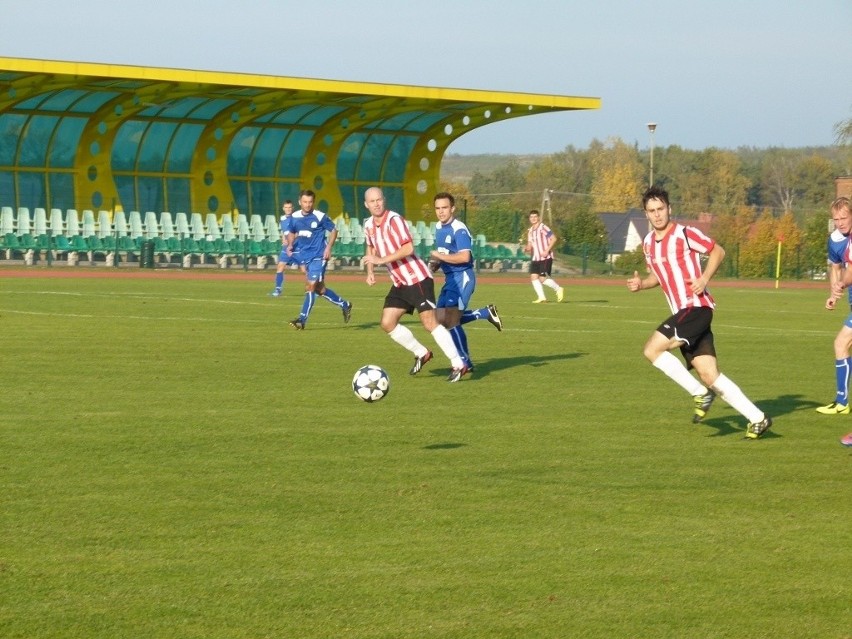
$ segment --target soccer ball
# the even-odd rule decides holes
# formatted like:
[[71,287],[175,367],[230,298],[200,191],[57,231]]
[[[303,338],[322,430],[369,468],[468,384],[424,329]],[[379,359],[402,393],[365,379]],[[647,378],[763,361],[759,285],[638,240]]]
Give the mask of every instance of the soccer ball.
[[365,365],[356,371],[352,381],[352,389],[356,396],[360,399],[367,402],[373,402],[381,400],[389,393],[390,387],[390,381],[388,375],[381,367],[374,365]]

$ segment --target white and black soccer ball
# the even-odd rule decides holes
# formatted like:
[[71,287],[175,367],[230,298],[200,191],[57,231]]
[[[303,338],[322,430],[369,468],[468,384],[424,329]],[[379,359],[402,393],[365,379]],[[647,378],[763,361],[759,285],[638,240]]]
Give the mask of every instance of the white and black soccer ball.
[[353,391],[358,398],[366,402],[374,402],[382,399],[390,392],[390,380],[385,370],[378,366],[374,365],[365,365],[357,370],[352,381],[352,387]]

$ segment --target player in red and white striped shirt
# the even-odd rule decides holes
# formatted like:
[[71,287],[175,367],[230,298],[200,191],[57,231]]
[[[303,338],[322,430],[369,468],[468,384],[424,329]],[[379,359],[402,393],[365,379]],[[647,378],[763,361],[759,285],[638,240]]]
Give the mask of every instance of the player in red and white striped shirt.
[[531,210],[528,217],[531,226],[527,232],[527,243],[524,250],[531,255],[530,267],[531,283],[537,296],[533,303],[547,303],[543,287],[547,286],[556,292],[557,302],[562,302],[564,298],[564,289],[552,279],[553,249],[557,241],[557,237],[550,228],[542,223],[538,210]]
[[420,343],[409,329],[399,322],[403,315],[412,313],[416,309],[422,325],[430,333],[451,363],[452,369],[447,381],[456,382],[469,372],[458,352],[450,333],[437,319],[433,277],[427,265],[415,252],[412,238],[404,218],[397,213],[386,209],[382,190],[373,186],[365,191],[365,205],[372,216],[363,223],[367,249],[364,260],[367,270],[366,284],[373,286],[376,282],[373,266],[384,265],[388,269],[392,282],[392,287],[385,298],[380,327],[396,342],[414,354],[415,360],[409,374],[416,375],[433,356],[432,352]]
[[[715,302],[706,287],[724,259],[725,251],[719,244],[694,227],[684,226],[673,221],[667,190],[652,186],[643,195],[643,208],[653,230],[642,241],[649,274],[642,279],[637,272],[626,282],[631,292],[661,286],[673,314],[656,329],[644,346],[644,354],[651,363],[694,397],[693,423],[703,420],[717,394],[749,420],[745,436],[755,439],[763,434],[772,424],[772,419],[751,402],[736,384],[719,371],[711,326]],[[668,351],[680,347],[686,366]],[[707,264],[702,272],[700,258],[703,254],[707,256]],[[691,367],[697,371],[700,381],[690,374]]]

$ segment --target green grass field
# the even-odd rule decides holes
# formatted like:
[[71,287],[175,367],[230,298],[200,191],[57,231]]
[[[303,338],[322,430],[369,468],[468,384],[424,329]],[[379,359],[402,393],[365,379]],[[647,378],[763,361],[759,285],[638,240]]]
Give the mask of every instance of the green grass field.
[[[198,280],[54,278],[55,269],[33,279],[0,278],[2,523],[0,527],[0,636],[7,638],[480,638],[852,638],[850,451],[839,444],[852,418],[819,416],[813,408],[834,398],[832,340],[846,314],[823,310],[824,289],[714,288],[719,307],[714,323],[722,370],[776,420],[773,429],[758,441],[744,439],[745,420],[719,400],[703,424],[691,425],[691,399],[641,357],[641,345],[668,311],[659,289],[631,295],[624,286],[567,284],[567,303],[534,306],[531,286],[482,280],[475,301],[497,303],[507,327],[501,334],[485,321],[466,326],[477,367],[474,377],[448,385],[448,363],[439,354],[417,378],[407,374],[412,358],[377,327],[387,281],[375,287],[330,276],[330,285],[355,303],[352,323],[344,327],[339,310],[321,299],[305,332],[286,326],[301,305],[300,278],[290,275],[283,299],[268,298],[273,274],[221,280],[201,272]],[[392,391],[382,403],[362,404],[348,388],[355,369],[370,362],[387,369]],[[434,345],[414,320],[408,320],[426,345]]]

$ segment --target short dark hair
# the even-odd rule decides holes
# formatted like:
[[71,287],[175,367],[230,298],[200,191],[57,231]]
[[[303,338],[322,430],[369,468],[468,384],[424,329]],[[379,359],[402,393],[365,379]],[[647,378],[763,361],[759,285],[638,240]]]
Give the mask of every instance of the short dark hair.
[[455,199],[453,195],[447,192],[440,192],[435,195],[433,199],[433,203],[440,199],[446,199],[450,201],[451,206],[455,206]]
[[301,191],[300,190],[299,197],[300,198],[304,196],[308,196],[314,198],[316,197],[315,193],[311,190],[309,189],[305,189]]
[[648,202],[653,199],[661,200],[666,206],[670,206],[669,195],[665,189],[657,186],[652,186],[643,193],[642,203],[643,208],[644,210]]

